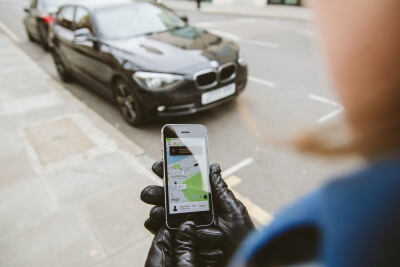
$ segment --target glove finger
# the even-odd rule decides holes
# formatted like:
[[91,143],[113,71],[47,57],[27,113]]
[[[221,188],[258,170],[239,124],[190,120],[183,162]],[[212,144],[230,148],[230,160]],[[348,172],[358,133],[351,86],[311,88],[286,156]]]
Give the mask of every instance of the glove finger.
[[215,248],[222,247],[224,243],[224,235],[219,229],[211,227],[207,227],[205,228],[198,228],[196,231],[196,241],[198,246],[210,249],[211,248]]
[[155,206],[151,209],[150,214],[150,219],[155,223],[159,225],[161,225],[165,223],[165,208],[162,206]]
[[172,233],[167,228],[161,227],[156,233],[150,248],[145,265],[147,267],[171,266],[174,266],[174,243]]
[[141,200],[147,204],[163,206],[164,204],[164,188],[160,186],[154,185],[150,185],[152,186],[147,186],[146,188],[142,190],[141,195]]
[[194,222],[188,221],[178,227],[175,238],[175,258],[176,266],[197,266],[197,262],[195,242],[196,227]]
[[215,208],[218,212],[226,214],[231,213],[237,213],[243,212],[244,206],[240,201],[236,199],[233,193],[228,189],[227,185],[223,179],[222,179],[220,166],[218,164],[214,164],[210,166],[210,173],[211,187],[213,199],[213,203]]
[[144,222],[144,227],[151,233],[155,235],[160,228],[160,224],[158,224],[153,221],[149,218]]
[[158,177],[162,179],[164,178],[163,161],[156,161],[152,166],[152,170]]
[[209,250],[199,250],[197,254],[198,260],[203,262],[210,263],[215,263],[220,261],[223,260],[224,256],[224,254],[222,250],[220,249],[216,249],[212,250],[208,249]]

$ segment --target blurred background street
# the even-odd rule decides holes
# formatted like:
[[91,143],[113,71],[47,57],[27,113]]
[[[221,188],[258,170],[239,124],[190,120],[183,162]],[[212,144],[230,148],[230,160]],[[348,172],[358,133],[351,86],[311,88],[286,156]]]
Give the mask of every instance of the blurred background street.
[[[302,155],[291,149],[266,141],[266,137],[279,140],[289,139],[297,134],[300,130],[311,129],[342,120],[341,106],[332,91],[321,54],[316,47],[318,40],[311,18],[303,15],[305,8],[301,8],[301,16],[286,17],[285,19],[258,16],[224,14],[222,6],[220,12],[207,13],[203,11],[194,11],[195,2],[191,2],[193,9],[176,11],[181,15],[187,15],[190,25],[205,29],[224,38],[235,41],[243,50],[249,69],[248,82],[245,90],[237,99],[211,109],[195,114],[176,118],[154,119],[136,129],[125,122],[113,103],[79,82],[63,83],[59,77],[50,54],[37,43],[29,42],[23,23],[25,1],[13,0],[0,0],[0,25],[3,32],[53,79],[58,82],[73,95],[143,150],[139,162],[149,169],[153,161],[161,159],[160,129],[164,124],[171,123],[193,124],[198,122],[208,128],[210,163],[219,163],[224,171],[225,177],[233,188],[251,208],[252,215],[258,225],[266,224],[281,208],[325,182],[330,178],[353,168],[357,165],[357,159],[344,161],[328,159],[324,160]],[[114,252],[120,248],[114,248],[110,250]],[[168,7],[168,0],[164,2]],[[138,195],[133,198],[139,200]]]

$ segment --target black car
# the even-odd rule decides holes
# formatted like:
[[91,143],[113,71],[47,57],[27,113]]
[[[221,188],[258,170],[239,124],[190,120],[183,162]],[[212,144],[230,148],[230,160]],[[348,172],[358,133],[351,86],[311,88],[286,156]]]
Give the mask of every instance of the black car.
[[29,6],[24,8],[27,15],[24,19],[24,23],[27,34],[30,41],[39,41],[47,52],[50,48],[49,30],[55,21],[55,14],[60,6],[67,3],[67,0],[31,0]]
[[125,120],[132,125],[137,126],[147,119],[157,116],[173,116],[190,114],[207,109],[234,98],[243,91],[247,82],[247,67],[241,51],[236,44],[204,30],[189,26],[186,18],[182,19],[173,11],[161,4],[144,1],[120,1],[82,1],[64,6],[58,11],[53,36],[54,49],[52,53],[58,73],[64,81],[68,82],[74,77],[94,88],[117,102]]

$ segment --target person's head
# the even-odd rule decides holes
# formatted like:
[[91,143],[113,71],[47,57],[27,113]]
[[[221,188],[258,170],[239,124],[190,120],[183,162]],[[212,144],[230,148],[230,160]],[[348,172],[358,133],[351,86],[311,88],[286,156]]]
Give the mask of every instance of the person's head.
[[311,6],[316,16],[316,23],[321,37],[321,41],[326,57],[334,86],[345,108],[346,118],[351,130],[352,138],[352,149],[365,154],[374,155],[400,152],[400,0],[311,0]]

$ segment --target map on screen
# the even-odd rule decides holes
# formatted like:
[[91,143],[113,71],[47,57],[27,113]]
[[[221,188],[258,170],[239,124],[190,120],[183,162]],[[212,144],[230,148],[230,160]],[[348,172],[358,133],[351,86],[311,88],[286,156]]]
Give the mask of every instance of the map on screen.
[[208,171],[205,149],[205,138],[166,138],[167,172],[168,186],[169,208],[170,214],[205,211],[209,211],[209,194]]

